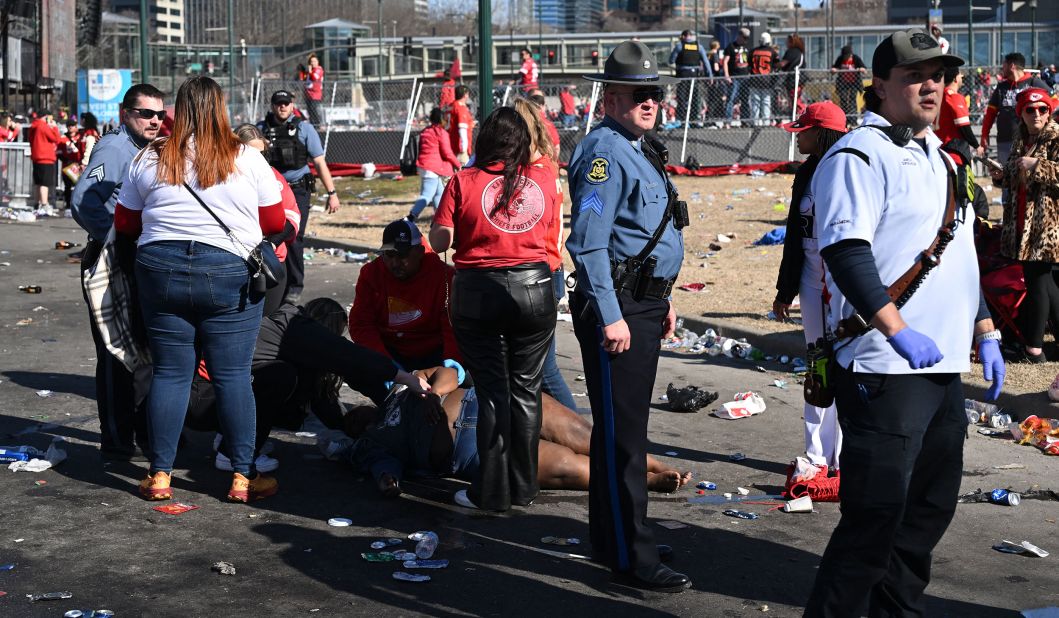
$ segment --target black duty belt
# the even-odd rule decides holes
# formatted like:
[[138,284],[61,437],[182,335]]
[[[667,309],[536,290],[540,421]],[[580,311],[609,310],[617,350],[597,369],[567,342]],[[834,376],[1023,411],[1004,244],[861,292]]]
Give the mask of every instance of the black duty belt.
[[[644,291],[644,297],[666,300],[670,295],[674,285],[675,279],[668,279],[653,277],[648,279]],[[626,291],[631,293],[635,287],[638,277],[638,271],[634,271],[625,274],[621,282],[621,287]]]

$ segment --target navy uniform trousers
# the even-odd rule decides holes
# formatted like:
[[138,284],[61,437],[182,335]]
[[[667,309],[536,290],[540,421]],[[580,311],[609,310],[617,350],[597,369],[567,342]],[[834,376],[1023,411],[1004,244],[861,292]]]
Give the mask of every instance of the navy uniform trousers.
[[856,617],[861,616],[880,617],[925,615],[923,591],[929,583],[932,551],[943,535],[955,513],[962,475],[963,453],[967,425],[960,374],[879,374],[855,373],[836,365],[834,380],[836,405],[843,436],[840,498],[841,518],[822,557],[816,581],[805,611],[807,617]]
[[590,449],[589,511],[591,539],[594,557],[619,572],[656,565],[660,560],[653,533],[646,523],[647,510],[646,463],[648,419],[663,332],[663,323],[669,308],[668,301],[648,298],[637,303],[627,292],[619,296],[622,313],[631,333],[631,348],[614,356],[602,348],[602,329],[592,309],[585,310],[587,298],[576,292],[570,296],[575,333],[580,345],[593,419]]

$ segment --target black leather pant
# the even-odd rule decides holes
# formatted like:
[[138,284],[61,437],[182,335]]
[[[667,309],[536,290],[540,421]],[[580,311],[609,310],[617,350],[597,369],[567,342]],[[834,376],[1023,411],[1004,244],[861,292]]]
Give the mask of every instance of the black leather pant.
[[480,469],[468,493],[472,501],[483,510],[505,511],[512,505],[528,505],[538,494],[538,447],[541,424],[541,380],[543,363],[555,329],[556,305],[550,270],[542,262],[508,269],[463,269],[456,272],[453,286],[451,316],[455,336],[466,365],[475,382],[479,408],[477,431]]

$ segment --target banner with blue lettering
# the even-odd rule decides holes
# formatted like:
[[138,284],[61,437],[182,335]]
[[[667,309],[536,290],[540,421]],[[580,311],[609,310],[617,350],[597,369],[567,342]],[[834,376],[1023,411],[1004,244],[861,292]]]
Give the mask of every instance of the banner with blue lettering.
[[119,115],[121,102],[125,94],[133,84],[132,79],[132,69],[82,69],[77,71],[78,101],[78,116],[88,111],[95,115],[100,125],[110,122],[118,123],[120,119]]

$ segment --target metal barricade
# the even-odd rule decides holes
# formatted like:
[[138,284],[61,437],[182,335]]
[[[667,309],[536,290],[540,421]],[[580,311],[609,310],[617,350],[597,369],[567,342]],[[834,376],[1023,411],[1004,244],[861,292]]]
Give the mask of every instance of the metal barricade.
[[26,208],[33,189],[32,174],[32,165],[30,157],[30,143],[0,143],[0,205],[13,208]]

